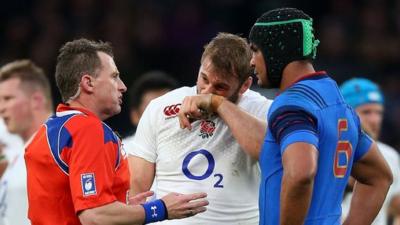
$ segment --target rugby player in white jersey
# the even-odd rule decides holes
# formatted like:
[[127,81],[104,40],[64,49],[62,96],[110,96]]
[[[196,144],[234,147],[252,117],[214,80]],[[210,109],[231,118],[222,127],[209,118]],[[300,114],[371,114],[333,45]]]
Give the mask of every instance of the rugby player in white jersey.
[[[362,78],[352,78],[341,85],[341,91],[346,102],[355,109],[359,116],[364,130],[375,140],[381,153],[387,162],[393,174],[393,182],[387,194],[386,198],[380,211],[372,224],[375,225],[400,224],[400,157],[398,152],[390,146],[379,141],[380,133],[383,119],[384,107],[384,97],[378,85],[368,79]],[[347,215],[350,208],[351,199],[352,195],[350,193],[345,195],[342,205],[343,216]],[[390,223],[389,218],[394,221],[397,223]],[[350,186],[351,188],[354,182],[350,182]]]
[[9,162],[7,169],[0,181],[0,225],[26,225],[31,224],[28,218],[27,176],[24,158],[25,149],[23,145],[29,143],[31,139],[39,128],[47,119],[52,113],[53,107],[50,84],[48,79],[43,70],[30,60],[25,59],[23,60],[16,60],[3,65],[0,69],[0,116],[3,120],[8,132],[17,135],[23,140],[13,143],[8,140],[9,146],[14,151],[6,153],[7,158]]
[[[267,111],[272,101],[249,89],[252,83],[251,75],[253,70],[250,65],[251,51],[245,39],[232,34],[220,33],[207,44],[203,53],[196,86],[176,89],[152,101],[146,109],[139,123],[134,141],[134,147],[126,150],[129,154],[129,158],[131,173],[131,196],[141,192],[149,190],[155,177],[157,181],[155,191],[158,198],[163,196],[170,192],[189,193],[201,191],[208,194],[209,205],[206,212],[187,219],[166,221],[161,224],[205,224],[232,225],[239,224],[254,225],[258,224],[258,207],[259,167],[257,162],[258,152],[247,154],[243,151],[233,136],[227,125],[217,115],[208,115],[208,119],[192,121],[192,131],[184,130],[179,127],[178,113],[182,102],[185,96],[211,93],[224,96],[261,120],[265,120]],[[266,132],[263,128],[259,132]]]

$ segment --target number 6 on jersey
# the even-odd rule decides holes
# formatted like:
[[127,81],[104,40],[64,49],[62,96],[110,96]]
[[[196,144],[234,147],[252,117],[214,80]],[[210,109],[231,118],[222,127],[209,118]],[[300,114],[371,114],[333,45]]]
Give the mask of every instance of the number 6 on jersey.
[[[339,139],[336,147],[335,154],[334,163],[333,167],[334,175],[337,178],[343,178],[346,174],[350,158],[352,155],[352,147],[351,143],[347,140],[342,140],[341,137],[342,132],[347,131],[348,129],[348,123],[347,119],[339,119],[338,122],[338,137]],[[341,154],[344,154],[346,158],[345,163],[341,164],[339,158]]]

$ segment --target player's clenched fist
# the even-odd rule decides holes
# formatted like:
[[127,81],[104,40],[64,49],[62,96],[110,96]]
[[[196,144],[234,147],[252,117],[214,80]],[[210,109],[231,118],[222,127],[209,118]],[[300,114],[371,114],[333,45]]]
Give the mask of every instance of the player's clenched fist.
[[191,125],[192,119],[206,119],[213,113],[217,112],[219,106],[225,98],[221,96],[212,94],[200,94],[198,95],[185,97],[180,108],[179,115],[180,126],[182,129],[187,128],[191,131]]

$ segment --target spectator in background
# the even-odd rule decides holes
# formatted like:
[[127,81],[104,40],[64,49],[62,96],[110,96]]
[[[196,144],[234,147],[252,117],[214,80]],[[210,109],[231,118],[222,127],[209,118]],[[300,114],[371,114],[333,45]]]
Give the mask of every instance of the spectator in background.
[[[387,225],[393,218],[399,221],[400,215],[400,157],[398,152],[390,146],[378,141],[380,136],[384,110],[384,97],[378,85],[367,79],[363,78],[354,78],[343,83],[340,88],[346,102],[355,109],[361,120],[361,124],[366,133],[368,133],[373,139],[377,141],[378,148],[388,163],[393,175],[393,183],[390,188],[382,208],[372,224],[375,225]],[[347,214],[350,207],[351,194],[345,195],[342,205],[344,215]]]
[[[31,138],[52,113],[53,107],[49,82],[42,69],[37,66],[30,60],[18,60],[9,63],[0,68],[0,115],[4,121],[8,131],[21,137],[24,143],[27,144]],[[23,156],[24,152],[24,148],[18,148],[10,155],[8,168],[1,180],[0,193],[4,196],[0,196],[0,209],[6,211],[1,213],[4,224],[15,225],[13,224],[24,225],[30,224],[27,215],[28,206],[27,202],[26,175],[26,169]]]

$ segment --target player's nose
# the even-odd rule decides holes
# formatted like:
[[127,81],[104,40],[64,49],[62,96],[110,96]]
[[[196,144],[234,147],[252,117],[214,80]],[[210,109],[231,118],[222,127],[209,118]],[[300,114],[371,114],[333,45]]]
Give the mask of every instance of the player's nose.
[[214,93],[215,90],[212,85],[207,85],[203,87],[200,91],[201,94],[207,94]]
[[123,93],[127,91],[127,87],[126,86],[122,80],[119,80],[119,82],[118,87],[119,91]]
[[254,54],[253,54],[250,61],[250,66],[254,68],[255,66],[255,59]]

